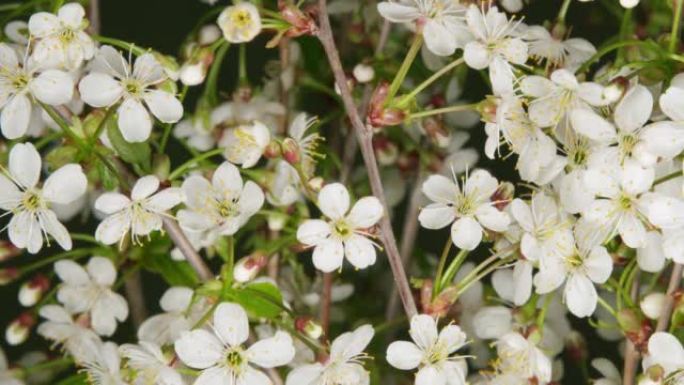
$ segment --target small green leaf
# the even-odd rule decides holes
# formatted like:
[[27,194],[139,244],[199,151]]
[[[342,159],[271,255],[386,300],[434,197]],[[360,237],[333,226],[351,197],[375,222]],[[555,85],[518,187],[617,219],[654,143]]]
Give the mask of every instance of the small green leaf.
[[225,293],[226,299],[236,302],[243,306],[249,315],[255,318],[267,318],[272,319],[277,317],[283,312],[283,300],[282,295],[277,287],[271,283],[267,282],[259,282],[249,284],[243,287],[231,290]]
[[149,170],[150,167],[151,151],[149,144],[145,142],[134,143],[128,142],[124,139],[119,129],[116,119],[110,119],[107,123],[107,135],[113,147],[121,159],[131,164],[140,166],[144,170]]
[[80,373],[75,375],[74,375],[67,378],[56,383],[55,385],[87,385],[89,384],[88,377],[86,373]]

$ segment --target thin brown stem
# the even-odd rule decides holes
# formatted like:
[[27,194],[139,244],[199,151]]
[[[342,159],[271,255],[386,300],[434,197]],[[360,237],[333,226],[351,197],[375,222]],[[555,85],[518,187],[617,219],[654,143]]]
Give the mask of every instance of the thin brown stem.
[[101,27],[100,12],[100,5],[99,0],[89,0],[88,11],[88,16],[90,23],[89,28],[89,33],[95,35],[99,35]]
[[[319,0],[319,12],[320,28],[319,39],[323,46],[334,74],[335,79],[340,91],[346,111],[356,134],[367,171],[373,195],[381,201],[385,209],[385,213],[389,212],[372,143],[372,129],[366,127],[360,117],[347,83],[346,78],[334,40],[327,10],[327,0]],[[385,247],[393,274],[405,311],[409,318],[418,313],[416,305],[412,295],[408,280],[404,270],[394,234],[388,215],[384,215],[379,224],[381,240]]]
[[323,336],[327,341],[329,334],[331,305],[332,297],[333,273],[323,273],[323,285],[321,302],[320,317],[321,326],[323,330]]
[[665,331],[668,327],[675,301],[674,294],[679,288],[682,278],[682,273],[684,265],[677,263],[675,263],[672,270],[666,294],[666,297],[663,310],[658,320],[656,328],[656,332]]
[[147,310],[144,297],[143,295],[144,291],[142,283],[142,279],[140,271],[136,271],[131,273],[124,282],[124,288],[131,311],[131,319],[136,330],[144,321],[147,317]]
[[185,257],[202,281],[207,281],[213,278],[214,275],[194,248],[174,219],[167,217],[163,217],[164,228],[171,239]]
[[[623,385],[635,385],[635,379],[639,357],[639,353],[636,348],[633,342],[628,337],[626,347],[623,371]],[[633,301],[636,301],[638,297],[639,281],[639,276],[637,275],[634,279],[631,289],[630,296]]]

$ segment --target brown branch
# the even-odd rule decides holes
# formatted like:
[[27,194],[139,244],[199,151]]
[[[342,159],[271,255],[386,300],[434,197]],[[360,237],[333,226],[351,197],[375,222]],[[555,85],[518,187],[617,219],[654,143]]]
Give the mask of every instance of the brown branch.
[[324,340],[328,339],[330,323],[330,316],[332,297],[333,273],[323,273],[323,285],[321,299],[320,320],[323,331],[323,336]]
[[666,294],[666,298],[662,312],[658,320],[656,328],[656,332],[665,331],[668,327],[675,300],[674,295],[680,285],[682,278],[683,264],[675,263],[672,270]]
[[175,220],[168,217],[163,217],[163,222],[164,228],[173,242],[185,257],[202,281],[207,281],[213,278],[215,276],[204,262],[202,258],[193,247]]
[[101,25],[100,14],[100,7],[99,0],[89,0],[88,11],[88,16],[90,23],[88,30],[90,34],[96,35],[100,34]]
[[[351,94],[333,37],[330,22],[328,17],[326,0],[319,0],[319,11],[320,31],[318,36],[324,48],[330,64],[337,84],[339,88],[346,111],[356,134],[367,171],[372,192],[382,203],[385,209],[385,214],[389,213],[384,191],[381,181],[380,174],[372,144],[372,129],[366,127],[362,121]],[[384,245],[404,309],[409,318],[418,313],[403,266],[392,227],[388,215],[384,215],[379,223],[381,240]]]
[[[635,379],[639,357],[639,353],[634,344],[628,337],[627,340],[623,370],[623,385],[635,385]],[[637,301],[639,293],[639,273],[638,271],[631,286],[630,296],[633,301]]]
[[140,271],[134,271],[124,282],[124,288],[131,311],[131,317],[133,324],[136,329],[142,324],[147,317],[147,310],[143,294],[144,292],[141,275]]

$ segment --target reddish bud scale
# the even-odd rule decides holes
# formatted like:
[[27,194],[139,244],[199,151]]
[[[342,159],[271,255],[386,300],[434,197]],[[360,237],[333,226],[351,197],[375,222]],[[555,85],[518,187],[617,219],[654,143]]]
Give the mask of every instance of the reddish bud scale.
[[12,282],[17,278],[18,278],[20,274],[18,269],[14,267],[7,267],[9,268],[0,269],[0,285],[4,285],[8,284]]
[[290,138],[286,138],[282,143],[281,147],[282,151],[283,158],[289,163],[293,165],[299,164],[301,161],[301,153],[300,149],[298,145],[294,139]]
[[369,107],[367,118],[368,123],[375,127],[381,127],[398,125],[404,121],[406,117],[405,111],[395,108],[387,108],[385,105],[389,90],[389,83],[383,81],[375,90],[372,96]]

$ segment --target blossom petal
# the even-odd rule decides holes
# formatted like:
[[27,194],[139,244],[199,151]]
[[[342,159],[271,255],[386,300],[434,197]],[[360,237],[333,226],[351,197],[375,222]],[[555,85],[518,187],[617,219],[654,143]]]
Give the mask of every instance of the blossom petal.
[[260,340],[251,346],[246,352],[247,357],[249,361],[264,368],[271,368],[285,365],[292,361],[295,355],[295,350],[292,338],[288,333],[278,331],[273,337]]
[[78,87],[81,98],[87,104],[97,108],[111,106],[119,100],[123,94],[123,88],[120,83],[109,75],[98,72],[92,72],[84,77],[80,82]]
[[636,85],[631,88],[617,105],[614,114],[614,120],[622,132],[633,132],[637,129],[642,127],[649,119],[651,115],[653,106],[653,97],[646,87],[640,85]]
[[422,190],[425,195],[434,202],[446,204],[454,202],[455,198],[459,195],[460,191],[458,186],[450,179],[441,175],[432,175],[422,184]]
[[112,262],[107,258],[95,256],[90,259],[88,263],[86,268],[89,274],[97,284],[105,286],[111,286],[115,282],[117,274],[116,270]]
[[386,19],[395,23],[405,23],[415,21],[420,15],[419,10],[415,7],[394,2],[385,1],[378,3],[377,8],[379,13]]
[[30,34],[34,36],[40,38],[48,36],[57,32],[60,27],[60,23],[58,17],[53,14],[46,12],[39,12],[34,14],[30,17],[28,25]]
[[131,219],[129,211],[122,211],[106,217],[98,226],[95,233],[95,236],[98,241],[108,245],[114,244],[120,241],[130,229],[131,225]]
[[442,371],[433,366],[426,366],[421,368],[416,375],[415,385],[446,385],[447,381],[446,374]]
[[5,105],[0,116],[0,128],[1,126],[3,136],[8,139],[16,139],[25,135],[28,129],[32,109],[30,101],[26,95],[15,95]]
[[433,19],[428,19],[423,28],[423,35],[426,46],[431,52],[438,56],[449,56],[453,54],[457,47],[457,42],[456,38],[443,24],[438,22]]
[[479,245],[482,239],[482,228],[479,223],[470,217],[463,217],[454,222],[451,229],[451,236],[452,240],[457,247],[467,250],[473,250]]
[[40,177],[42,162],[40,155],[32,143],[18,143],[11,148],[9,159],[9,171],[13,178],[25,188],[31,188],[36,186]]
[[422,227],[429,229],[440,229],[452,223],[456,217],[456,212],[454,208],[441,203],[433,203],[421,209],[418,219]]
[[52,236],[55,241],[65,250],[71,250],[72,246],[72,241],[69,232],[63,224],[58,219],[55,213],[51,210],[47,209],[48,210],[43,210],[38,214],[39,222],[45,232]]
[[140,102],[134,99],[130,98],[125,100],[118,109],[118,124],[122,135],[127,142],[143,142],[149,138],[152,127],[152,122],[148,112]]
[[46,70],[30,82],[31,93],[40,101],[49,105],[59,105],[67,103],[72,99],[74,87],[72,77],[65,72],[57,70]]
[[330,226],[328,223],[322,220],[306,220],[298,227],[297,234],[297,240],[302,243],[310,246],[319,244],[329,237],[331,233]]
[[69,164],[60,168],[48,177],[43,186],[43,197],[50,202],[61,204],[68,204],[76,200],[85,194],[88,182],[86,177],[82,170],[81,166],[77,164]]
[[344,241],[344,248],[345,256],[352,265],[358,269],[364,269],[376,262],[376,252],[372,242],[365,237],[354,233],[350,238]]
[[585,276],[581,274],[572,274],[567,281],[564,293],[564,298],[571,313],[580,318],[591,316],[594,312],[598,301],[598,296],[593,283]]
[[[175,343],[175,351],[179,358],[187,365],[196,369],[207,369],[214,365],[219,361],[223,359],[223,353],[224,347],[221,342],[211,333],[203,329],[197,329],[189,332],[184,332],[181,336]],[[224,384],[229,382],[221,382],[216,384]]]
[[412,316],[409,334],[410,332],[411,337],[418,347],[420,347],[423,351],[427,351],[434,346],[438,339],[437,323],[433,317],[423,314]]
[[419,366],[425,353],[413,343],[406,341],[395,341],[389,345],[386,354],[386,359],[389,364],[398,369],[403,370],[413,370]]
[[336,220],[343,218],[346,213],[348,212],[350,204],[350,196],[345,186],[339,183],[332,183],[323,187],[319,193],[318,198],[318,202],[320,209],[324,215],[331,219]]
[[341,241],[334,239],[326,239],[315,246],[313,253],[313,265],[319,270],[323,272],[331,272],[339,269],[342,265],[344,257],[344,247]]
[[244,309],[238,304],[225,302],[219,305],[216,310],[213,317],[214,323],[214,331],[220,336],[222,341],[232,347],[236,347],[247,341],[249,334],[249,324],[247,315]]
[[499,232],[505,231],[508,227],[510,223],[510,219],[509,215],[505,212],[499,210],[495,207],[490,205],[485,204],[477,208],[475,214],[478,220],[482,225],[488,229]]
[[159,189],[160,183],[159,179],[153,175],[149,175],[141,178],[136,182],[131,192],[131,198],[135,201],[141,200],[149,197],[153,194]]
[[382,205],[378,199],[372,196],[362,198],[355,203],[348,215],[347,219],[350,225],[356,228],[368,228],[376,224],[382,218],[384,210]]
[[573,128],[579,133],[592,140],[602,143],[609,143],[616,139],[616,130],[614,126],[606,120],[590,110],[584,109],[575,109],[570,114],[570,120]]
[[105,214],[112,214],[120,211],[126,208],[131,202],[129,198],[122,194],[112,192],[108,192],[103,194],[99,196],[94,205],[95,209]]
[[144,99],[152,114],[163,123],[174,123],[179,121],[183,115],[183,106],[177,98],[173,94],[159,90],[152,90],[145,93]]

